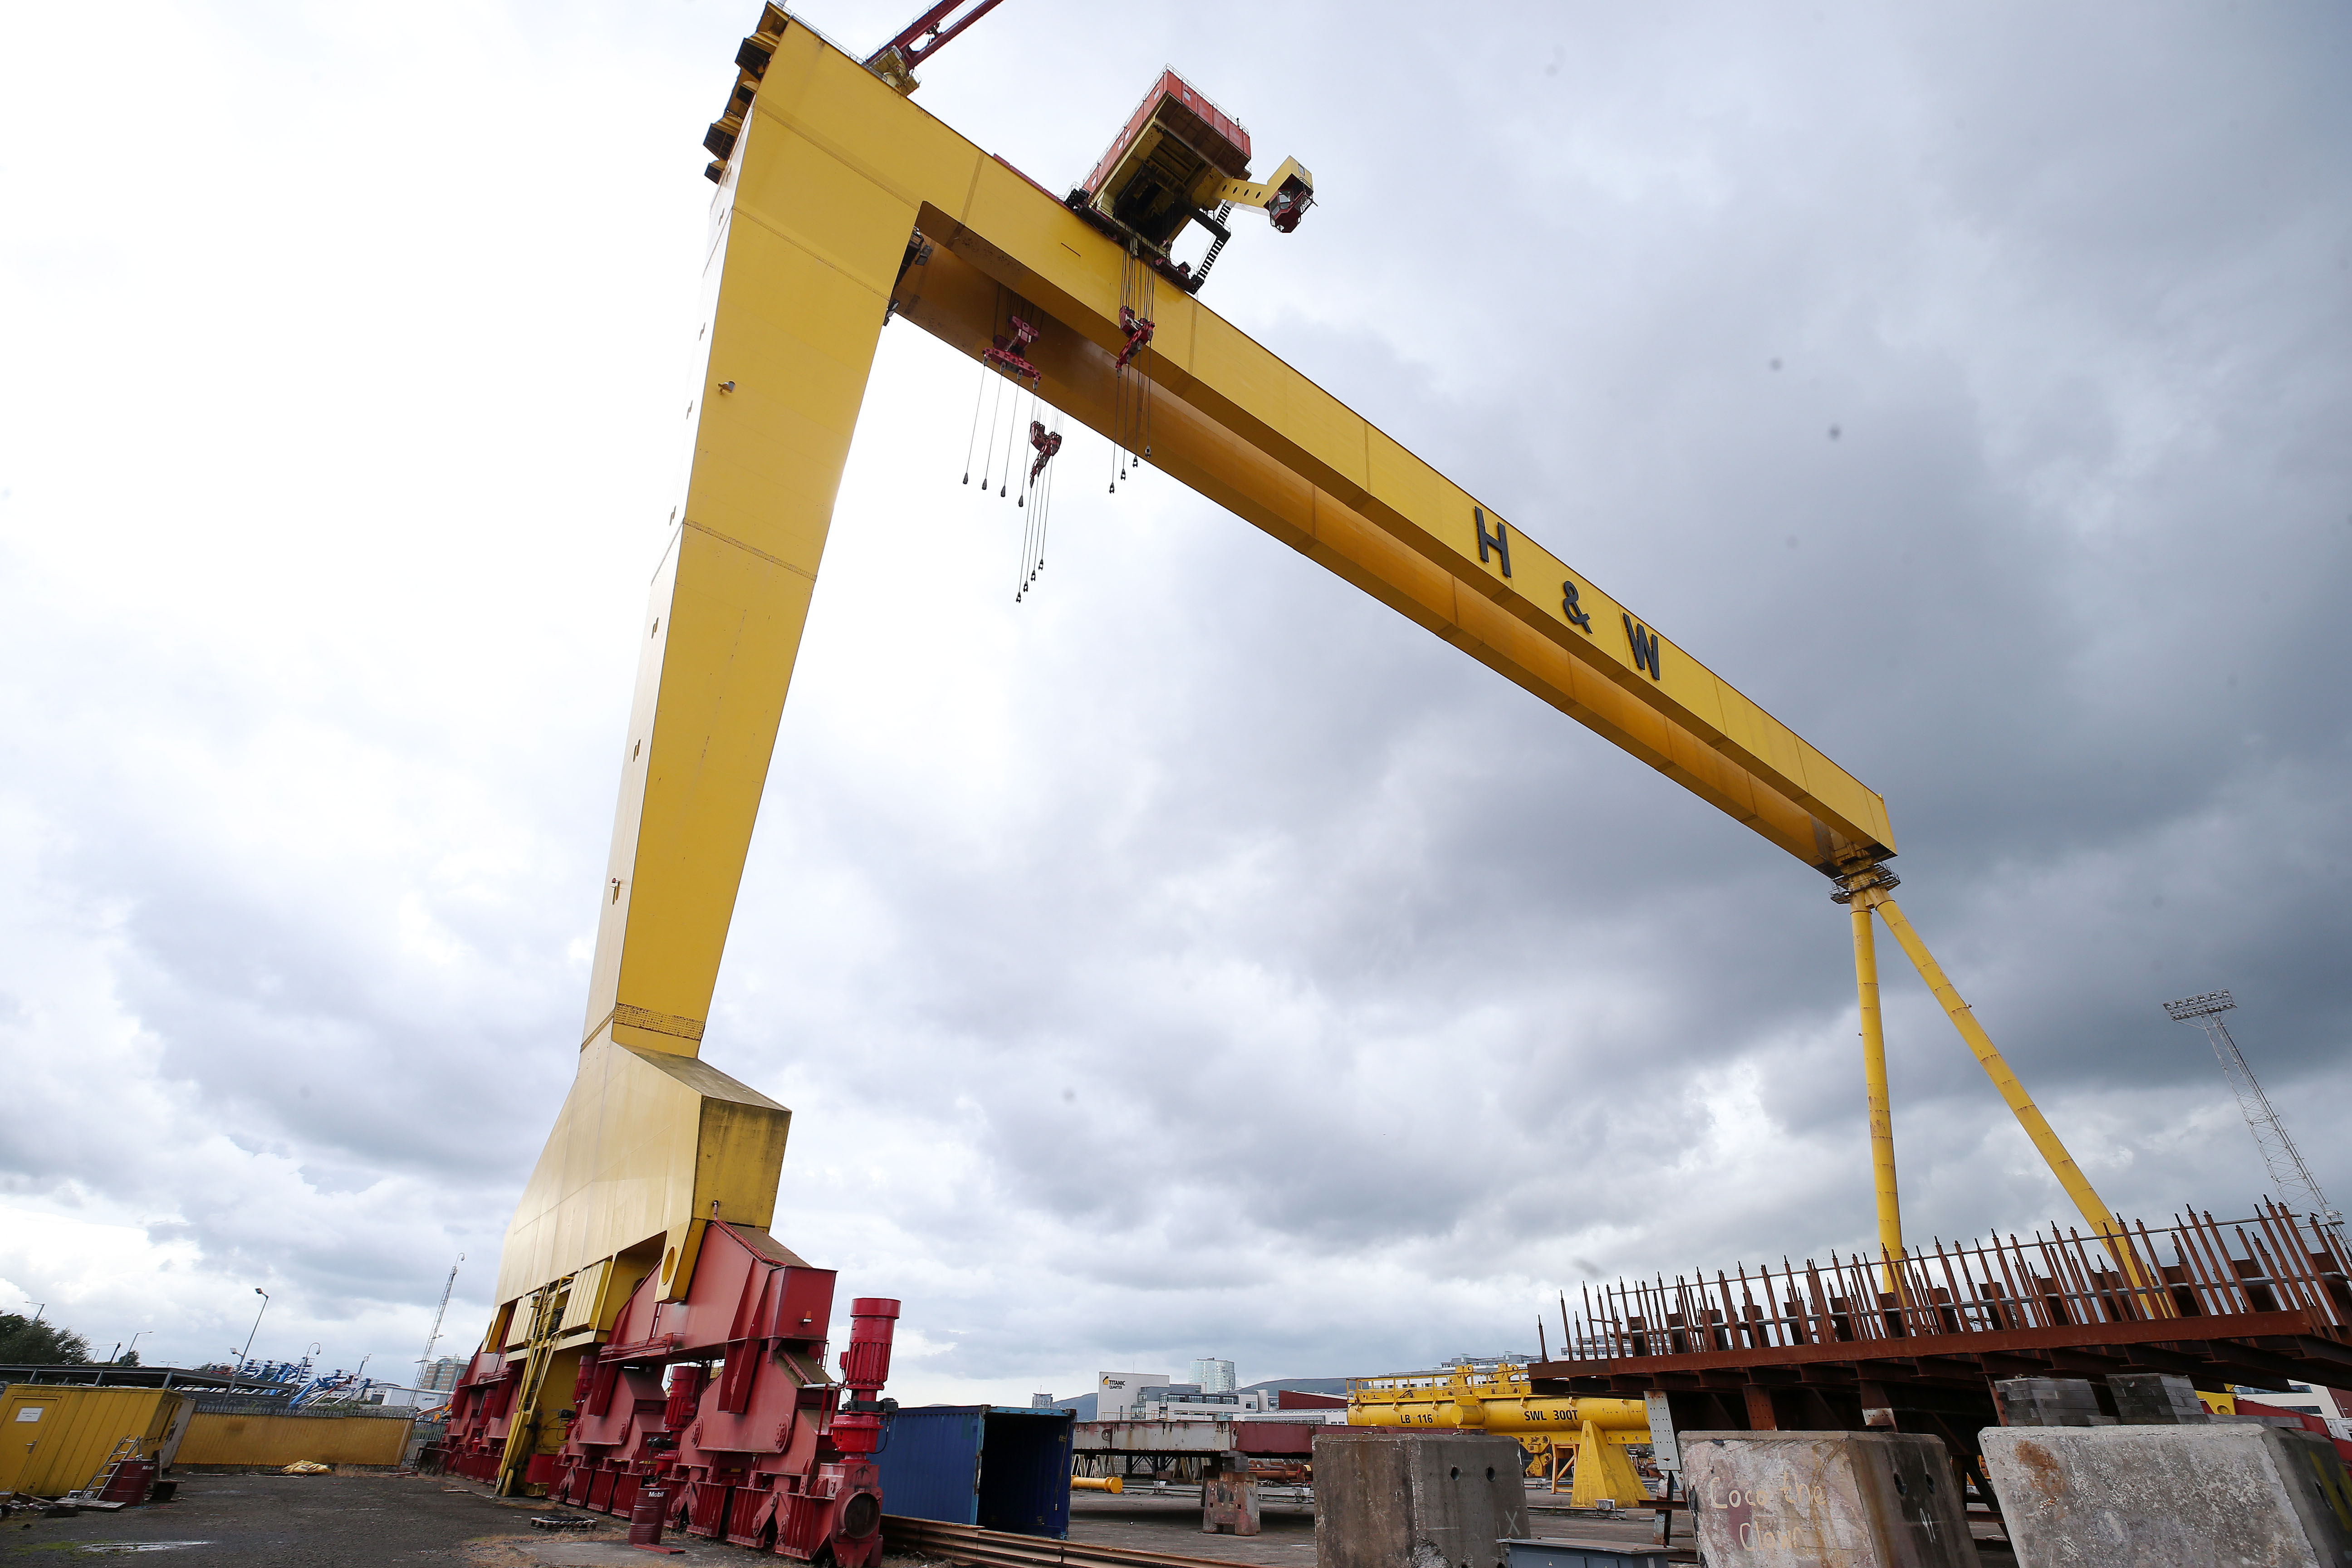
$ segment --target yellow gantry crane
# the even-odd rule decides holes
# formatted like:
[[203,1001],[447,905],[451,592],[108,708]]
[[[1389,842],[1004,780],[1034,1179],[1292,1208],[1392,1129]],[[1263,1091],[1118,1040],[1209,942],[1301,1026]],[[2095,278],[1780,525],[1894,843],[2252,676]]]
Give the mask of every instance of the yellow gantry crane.
[[[1593,581],[1200,302],[1185,287],[1160,292],[1152,331],[1139,341],[1129,288],[1149,237],[1087,199],[1062,200],[923,110],[896,85],[770,5],[737,55],[737,75],[709,141],[715,161],[691,472],[640,622],[640,661],[575,1081],[508,1231],[488,1347],[519,1362],[595,1343],[641,1277],[682,1298],[711,1219],[756,1229],[771,1225],[790,1111],[700,1060],[705,1023],[777,729],[879,333],[894,317],[1021,375],[1045,404],[1120,440],[1133,422],[1130,374],[1149,381],[1150,458],[1163,472],[1273,535],[1715,805],[1827,878],[1851,910],[1882,1247],[1903,1252],[1873,942],[1874,914],[1914,963],[2095,1232],[2114,1237],[2115,1222],[1893,900],[1895,841],[1882,799]],[[1256,201],[1294,219],[1313,190],[1295,161],[1266,183],[1231,169],[1191,170],[1184,200]],[[1150,160],[1133,142],[1106,162]]]

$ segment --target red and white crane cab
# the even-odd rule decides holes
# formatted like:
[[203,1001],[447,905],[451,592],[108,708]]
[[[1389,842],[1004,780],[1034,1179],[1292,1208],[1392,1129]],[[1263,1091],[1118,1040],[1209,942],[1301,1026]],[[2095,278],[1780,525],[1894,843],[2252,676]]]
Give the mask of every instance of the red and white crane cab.
[[[1261,208],[1278,232],[1292,233],[1314,199],[1313,177],[1296,159],[1287,159],[1265,183],[1250,181],[1251,141],[1247,130],[1171,69],[1164,69],[1083,184],[1070,193],[1067,205],[1095,226],[1123,240],[1189,291],[1196,291],[1230,235],[1223,221],[1234,205]],[[1168,256],[1168,247],[1188,225],[1197,222],[1214,237],[1197,271]]]

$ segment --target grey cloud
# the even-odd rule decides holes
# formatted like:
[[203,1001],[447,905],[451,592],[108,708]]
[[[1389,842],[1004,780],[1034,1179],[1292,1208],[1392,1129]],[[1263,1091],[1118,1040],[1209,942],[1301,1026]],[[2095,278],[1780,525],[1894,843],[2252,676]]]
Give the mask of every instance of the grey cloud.
[[[1173,58],[1327,193],[1297,237],[1245,232],[1220,263],[1210,302],[1590,574],[1889,798],[1908,909],[2111,1199],[2130,1212],[2249,1203],[2264,1180],[2200,1038],[2157,1012],[2165,995],[2235,985],[2247,1043],[2332,1184],[2352,1184],[2326,1131],[2346,1090],[2344,588],[2352,570],[2344,67],[2352,31],[2330,7],[1630,13],[1532,5],[1447,16],[1298,10],[1129,18],[1140,58]],[[1219,1350],[1269,1375],[1370,1372],[1530,1338],[1528,1317],[1586,1278],[1851,1247],[1870,1229],[1844,921],[1818,877],[1497,678],[1155,474],[1103,496],[1098,445],[1074,439],[1045,591],[1011,606],[1012,518],[955,484],[969,370],[900,325],[888,331],[770,785],[706,1055],[797,1110],[778,1230],[855,1291],[907,1296],[908,1389],[996,1388]],[[369,430],[306,407],[292,337],[239,295],[242,353],[163,353],[153,395],[223,458],[185,458],[170,511],[151,472],[75,490],[64,466],[104,450],[71,402],[12,394],[0,570],[15,592],[6,812],[39,852],[11,900],[4,1030],[34,1116],[0,1130],[0,1178],[15,1199],[131,1217],[197,1263],[171,1270],[191,1348],[223,1339],[247,1275],[286,1281],[313,1322],[420,1340],[448,1257],[467,1252],[460,1339],[479,1321],[498,1236],[568,1076],[627,682],[625,637],[667,504],[673,373],[702,200],[692,147],[745,16],[576,21],[557,55],[486,32],[480,73],[436,63],[436,92],[495,117],[494,79],[637,84],[623,123],[496,216],[390,190],[418,302],[388,287],[355,354],[385,385]],[[1884,942],[1906,1200],[1922,1232],[2032,1226],[2058,1195],[1944,1021]],[[1075,13],[1028,0],[978,26],[929,73],[921,102],[1052,185],[1088,165],[1134,98]],[[104,262],[79,286],[43,239],[11,245],[11,277],[61,311],[142,297],[138,247],[90,217]],[[177,550],[167,514],[279,555],[299,536],[308,569],[258,586]],[[384,431],[405,468],[320,532],[327,476],[385,472]],[[322,191],[310,257],[363,256],[362,219]],[[63,542],[83,529],[121,534],[129,597]],[[879,39],[904,19],[867,6],[821,18],[846,44]],[[484,174],[440,143],[408,153],[453,192]],[[62,335],[27,361],[67,388],[85,373]],[[478,258],[482,286],[415,259],[452,245]],[[1191,63],[1197,36],[1249,36],[1263,47]],[[216,39],[263,94],[300,89]],[[282,47],[331,63],[352,45],[320,34]],[[176,571],[215,614],[142,585]],[[934,569],[910,617],[901,563]],[[276,646],[235,626],[284,616]]]

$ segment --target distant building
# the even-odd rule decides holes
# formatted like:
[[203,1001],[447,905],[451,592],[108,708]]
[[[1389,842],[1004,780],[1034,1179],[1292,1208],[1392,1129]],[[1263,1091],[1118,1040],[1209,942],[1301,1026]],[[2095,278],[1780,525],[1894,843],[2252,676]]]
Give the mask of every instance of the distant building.
[[446,1394],[453,1390],[471,1358],[441,1357],[425,1365],[419,1386],[422,1391]]
[[[1100,1373],[1092,1409],[1084,1409],[1084,1400],[1058,1402],[1066,1406],[1079,1406],[1080,1419],[1107,1421],[1239,1420],[1275,1418],[1345,1421],[1346,1397],[1286,1391],[1268,1385],[1236,1390],[1232,1384],[1232,1363],[1217,1360],[1194,1363],[1195,1369],[1217,1368],[1221,1388],[1202,1381],[1173,1383],[1165,1374]],[[1345,1380],[1332,1380],[1343,1389]]]
[[1233,1394],[1207,1394],[1198,1384],[1186,1383],[1146,1389],[1127,1412],[1127,1418],[1139,1420],[1213,1419],[1221,1416],[1229,1418],[1238,1412],[1240,1396]]
[[1222,1394],[1208,1393],[1187,1384],[1172,1384],[1163,1388],[1151,1388],[1126,1413],[1129,1420],[1253,1420],[1272,1419],[1344,1423],[1347,1401],[1343,1398],[1289,1393],[1275,1389],[1251,1389]]
[[2305,1383],[2290,1383],[2288,1393],[2281,1393],[2233,1387],[2232,1393],[2243,1394],[2268,1406],[2304,1415],[2316,1416],[2335,1426],[2338,1423],[2352,1418],[2352,1393],[2319,1387]]
[[1120,1373],[1101,1373],[1097,1379],[1096,1419],[1108,1421],[1126,1418],[1126,1413],[1144,1397],[1147,1390],[1166,1390],[1171,1381],[1167,1374]]
[[1190,1366],[1190,1380],[1205,1394],[1232,1394],[1236,1388],[1234,1363],[1229,1360],[1211,1358],[1195,1359]]
[[1056,1407],[1056,1402],[1052,1394],[1048,1393],[1033,1394],[1031,1408],[1041,1409],[1051,1409]]
[[1307,1410],[1346,1410],[1349,1401],[1344,1396],[1321,1394],[1310,1391],[1270,1389],[1263,1392],[1271,1402],[1270,1408],[1294,1412]]
[[1344,1399],[1349,1392],[1351,1380],[1345,1377],[1333,1378],[1290,1378],[1263,1381],[1250,1385],[1247,1390],[1280,1391],[1289,1394],[1314,1394]]

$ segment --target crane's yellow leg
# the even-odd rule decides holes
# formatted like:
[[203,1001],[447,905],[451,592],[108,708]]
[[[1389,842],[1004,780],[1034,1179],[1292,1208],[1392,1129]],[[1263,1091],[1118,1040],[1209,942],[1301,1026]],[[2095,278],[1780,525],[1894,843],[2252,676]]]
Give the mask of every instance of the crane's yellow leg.
[[1873,920],[1870,909],[1857,900],[1851,910],[1852,928],[1874,1182],[1877,1226],[1882,1257],[1888,1261],[1885,1289],[1897,1289],[1900,1275],[1892,1261],[1905,1256]]
[[1854,889],[1851,902],[1858,916],[1866,909],[1874,909],[1927,984],[2094,1234],[2100,1237],[2113,1259],[2142,1290],[2142,1300],[2154,1313],[2170,1315],[2170,1298],[2147,1274],[2116,1216],[2097,1194],[1884,885],[1871,885]]
[[[692,469],[635,636],[640,656],[608,870],[596,897],[600,919],[575,1080],[519,1205],[505,1242],[488,1349],[530,1366],[533,1394],[515,1408],[514,1426],[555,1429],[538,1408],[570,1393],[560,1357],[598,1342],[640,1280],[655,1277],[666,1299],[684,1297],[710,1219],[761,1228],[772,1222],[791,1113],[698,1058],[729,926],[845,459],[897,273],[906,257],[917,206],[841,153],[779,121],[771,106],[803,106],[818,43],[795,29],[795,50],[780,52],[714,205],[702,345],[707,360],[690,405]],[[899,101],[861,71],[850,88]],[[558,1313],[551,1283],[570,1279]]]

